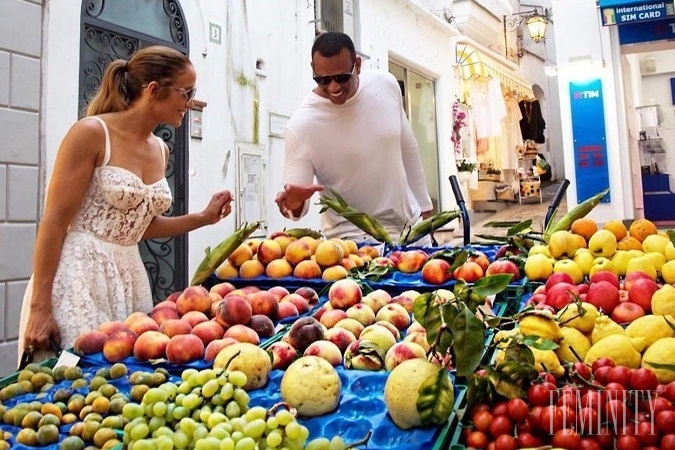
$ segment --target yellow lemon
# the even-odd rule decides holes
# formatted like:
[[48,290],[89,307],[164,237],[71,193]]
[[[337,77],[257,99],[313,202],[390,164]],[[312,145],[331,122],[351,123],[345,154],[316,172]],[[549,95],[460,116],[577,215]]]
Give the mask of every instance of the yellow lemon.
[[665,254],[666,258],[668,261],[675,260],[675,247],[672,242],[669,242],[666,247],[665,250]]
[[559,322],[565,326],[574,328],[583,333],[588,333],[592,332],[595,326],[596,320],[600,314],[595,306],[586,302],[581,302],[582,311],[580,311],[576,303],[571,303],[561,310],[558,313]]
[[551,262],[550,258],[543,254],[539,253],[532,255],[528,255],[525,265],[525,273],[528,279],[532,281],[540,281],[548,279],[553,272],[553,263]]
[[561,363],[572,363],[580,361],[583,362],[587,352],[591,349],[591,344],[581,331],[575,328],[562,326],[561,330],[563,337],[560,344],[560,347],[554,351]]
[[666,384],[675,380],[675,371],[667,369],[658,369],[651,365],[652,363],[659,364],[666,364],[671,366],[675,366],[675,338],[671,337],[669,338],[662,338],[654,342],[644,353],[642,360],[641,367],[650,369],[654,371],[661,384]]
[[524,336],[537,336],[545,339],[549,339],[558,342],[562,337],[559,325],[552,317],[547,317],[537,314],[528,314],[520,318],[518,325],[519,331]]
[[659,339],[669,337],[675,336],[675,333],[666,320],[670,321],[670,323],[675,324],[675,321],[672,316],[654,315],[646,315],[636,319],[627,326],[625,330],[626,337],[643,337],[646,341],[646,346],[647,348]]
[[622,327],[607,316],[602,314],[597,317],[595,321],[595,325],[592,331],[591,339],[591,343],[594,345],[604,338],[611,335],[617,334],[621,335],[625,335],[624,329]]
[[651,301],[652,313],[656,315],[670,315],[675,317],[675,288],[669,284],[666,284],[654,293]]
[[634,344],[632,340],[623,334],[614,334],[603,338],[596,343],[590,348],[585,357],[584,362],[590,365],[597,360],[601,358],[609,358],[618,366],[625,366],[633,369],[640,367],[641,356],[638,350],[634,346],[640,346],[639,343]]
[[642,243],[642,250],[646,253],[653,252],[657,252],[665,255],[665,251],[667,246],[670,241],[668,237],[656,234],[652,234],[645,237],[644,241]]
[[561,365],[556,353],[552,350],[539,350],[530,346],[535,359],[535,367],[540,373],[545,372],[551,373],[556,378],[563,376],[566,370]]

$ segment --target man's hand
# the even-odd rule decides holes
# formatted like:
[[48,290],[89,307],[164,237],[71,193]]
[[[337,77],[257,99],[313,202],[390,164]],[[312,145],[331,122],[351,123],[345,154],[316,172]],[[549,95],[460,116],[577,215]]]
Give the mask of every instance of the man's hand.
[[421,214],[423,220],[425,220],[431,217],[432,215],[432,210],[427,210],[429,211],[423,211]]
[[320,192],[324,190],[324,186],[315,184],[309,185],[302,185],[286,184],[284,186],[284,190],[279,192],[276,197],[275,200],[282,215],[289,218],[298,216],[302,210],[305,202],[316,192]]

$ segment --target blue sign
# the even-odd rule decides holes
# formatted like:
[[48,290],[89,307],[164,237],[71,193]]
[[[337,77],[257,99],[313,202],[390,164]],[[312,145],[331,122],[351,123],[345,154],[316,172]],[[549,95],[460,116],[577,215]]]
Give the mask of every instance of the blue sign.
[[603,25],[620,25],[654,21],[666,19],[668,17],[673,17],[675,13],[674,5],[672,0],[665,1],[638,2],[632,1],[633,4],[623,5],[613,5],[607,8],[601,1],[600,8],[601,6],[602,21]]
[[[596,79],[591,81],[577,82],[570,82],[570,99],[574,147],[577,199],[579,203],[609,187],[609,176],[606,141],[604,110],[601,79]],[[601,201],[610,202],[609,193]]]
[[619,27],[619,38],[621,46],[622,45],[664,40],[675,39],[675,19],[650,22],[629,24]]

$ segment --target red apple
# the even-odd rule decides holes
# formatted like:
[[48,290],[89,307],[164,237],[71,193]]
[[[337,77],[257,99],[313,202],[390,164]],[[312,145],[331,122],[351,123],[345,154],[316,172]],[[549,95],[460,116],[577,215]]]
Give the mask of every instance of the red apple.
[[613,272],[606,270],[601,270],[596,272],[591,275],[590,280],[591,283],[595,283],[599,281],[607,281],[614,285],[618,290],[620,286],[618,276]]
[[485,275],[488,276],[498,274],[512,274],[511,282],[518,281],[520,278],[520,270],[517,264],[512,261],[508,260],[496,260],[488,265]]
[[545,284],[545,291],[548,292],[551,287],[559,283],[569,283],[567,284],[575,285],[574,279],[570,275],[565,272],[556,272],[551,275],[547,280]]
[[644,272],[638,271],[632,271],[625,275],[624,282],[624,289],[629,291],[633,283],[637,280],[646,278],[651,280],[650,276]]
[[645,315],[644,309],[640,306],[632,302],[624,302],[615,307],[611,315],[611,319],[620,324],[625,323],[629,323],[636,319]]
[[645,313],[651,313],[651,300],[654,293],[659,289],[659,285],[651,279],[642,278],[634,281],[628,290],[629,301],[641,306]]
[[[547,299],[546,303],[557,310],[561,309],[571,302],[574,294],[579,295],[579,291],[574,283],[569,283],[564,281],[560,281],[548,287],[546,291],[546,295]],[[552,277],[556,275],[557,273],[553,273]],[[570,276],[565,273],[568,277]],[[564,272],[557,272],[562,273]]]
[[586,301],[592,304],[603,311],[606,315],[611,315],[614,309],[619,305],[620,301],[619,289],[609,282],[603,280],[592,284],[586,296]]
[[586,294],[588,291],[590,287],[590,285],[586,283],[580,283],[576,285],[577,287],[577,289],[580,295],[582,294]]

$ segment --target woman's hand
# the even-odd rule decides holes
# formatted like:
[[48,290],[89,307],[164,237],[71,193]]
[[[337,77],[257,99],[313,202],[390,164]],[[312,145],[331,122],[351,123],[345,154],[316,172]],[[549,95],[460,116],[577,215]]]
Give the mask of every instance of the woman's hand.
[[50,340],[57,344],[60,348],[61,342],[60,331],[52,313],[51,309],[37,308],[31,308],[24,336],[24,349],[32,353],[38,350],[51,350]]
[[216,223],[231,213],[232,207],[232,202],[233,198],[231,192],[226,190],[215,193],[212,197],[209,203],[202,213],[206,224],[208,225]]

